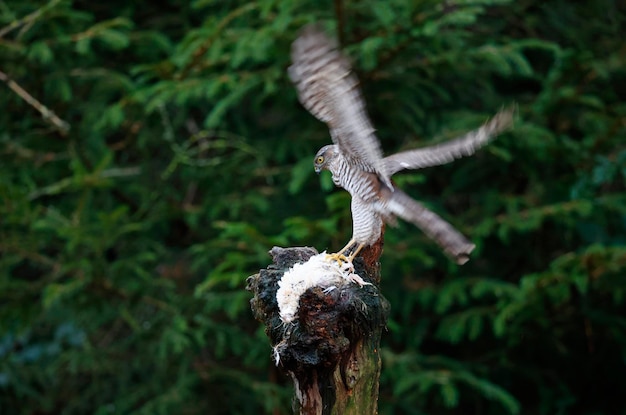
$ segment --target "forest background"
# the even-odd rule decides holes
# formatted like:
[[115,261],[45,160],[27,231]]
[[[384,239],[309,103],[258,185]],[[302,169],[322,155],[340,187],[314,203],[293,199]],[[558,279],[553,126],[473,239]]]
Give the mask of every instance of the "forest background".
[[626,3],[618,1],[521,0],[257,1],[0,1],[0,412],[4,414],[290,414],[291,384],[271,362],[269,341],[251,315],[244,279],[270,263],[267,252],[273,245],[338,250],[351,236],[349,194],[334,189],[328,175],[315,176],[311,162],[318,148],[330,142],[328,129],[300,106],[287,76],[290,45],[303,25],[319,21],[340,40],[353,61],[385,153],[437,143],[474,129],[507,104],[518,103],[516,126],[474,157],[440,167],[397,175],[399,186],[453,223],[478,245],[472,260],[462,268],[451,263],[429,239],[409,224],[387,229],[382,265],[382,291],[393,307],[382,347],[380,414],[625,414],[626,362]]

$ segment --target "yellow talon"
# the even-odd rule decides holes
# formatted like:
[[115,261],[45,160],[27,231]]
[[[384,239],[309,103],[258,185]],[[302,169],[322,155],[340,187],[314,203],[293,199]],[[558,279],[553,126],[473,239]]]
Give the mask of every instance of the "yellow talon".
[[337,252],[339,253],[326,254],[327,259],[333,260],[337,262],[342,266],[344,262],[345,263],[351,262],[351,259],[347,257],[343,254],[341,252]]
[[[364,244],[357,244],[355,248],[353,249],[356,243],[352,238],[346,245],[346,246],[336,253],[331,254],[327,254],[327,258],[337,261],[341,265],[344,263],[351,263],[364,246]],[[346,253],[352,251],[349,255],[346,256]]]

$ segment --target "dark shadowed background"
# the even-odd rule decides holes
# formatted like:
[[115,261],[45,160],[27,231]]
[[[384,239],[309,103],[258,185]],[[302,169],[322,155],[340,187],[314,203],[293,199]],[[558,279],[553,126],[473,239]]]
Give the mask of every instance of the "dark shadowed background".
[[244,279],[271,262],[267,252],[273,245],[339,250],[351,236],[349,194],[333,189],[329,175],[315,176],[311,166],[316,149],[330,142],[327,128],[301,108],[286,73],[290,45],[303,25],[317,20],[341,41],[353,62],[386,154],[453,138],[480,125],[504,105],[519,104],[516,126],[477,155],[445,166],[395,176],[400,187],[454,224],[478,245],[472,261],[459,268],[419,231],[406,223],[386,230],[382,289],[392,306],[388,330],[383,336],[380,414],[625,414],[626,376],[626,6],[620,1],[459,0],[321,1],[38,1],[0,0],[0,352],[0,414],[290,414],[291,384],[272,364],[268,340],[250,312]]

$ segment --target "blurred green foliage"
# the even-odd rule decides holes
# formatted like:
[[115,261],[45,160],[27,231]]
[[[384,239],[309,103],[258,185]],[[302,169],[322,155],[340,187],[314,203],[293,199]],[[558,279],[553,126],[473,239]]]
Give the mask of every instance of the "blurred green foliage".
[[322,1],[126,1],[0,1],[0,198],[0,413],[5,414],[290,414],[290,382],[271,364],[269,343],[250,313],[244,278],[271,262],[266,252],[273,246],[309,245],[330,250],[341,248],[351,234],[348,193],[333,190],[328,177],[312,174],[312,155],[329,140],[328,131],[299,105],[286,73],[290,45],[302,25],[317,20],[340,37],[359,74],[369,110],[387,153],[445,140],[476,127],[505,104],[520,104],[516,128],[470,159],[396,177],[401,187],[454,223],[479,246],[473,261],[461,268],[454,265],[422,234],[407,223],[387,230],[383,267],[383,290],[393,306],[389,329],[384,335],[380,414],[626,414],[621,394],[626,388],[626,161],[626,7],[619,1],[460,0]]

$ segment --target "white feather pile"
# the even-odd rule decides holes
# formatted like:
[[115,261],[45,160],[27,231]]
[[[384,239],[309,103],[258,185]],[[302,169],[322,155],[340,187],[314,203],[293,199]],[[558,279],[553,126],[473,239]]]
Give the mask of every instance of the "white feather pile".
[[354,268],[351,262],[340,264],[335,260],[330,258],[324,251],[322,253],[311,257],[307,262],[295,265],[283,275],[282,279],[278,282],[279,288],[276,294],[280,317],[284,323],[288,323],[294,320],[298,309],[300,297],[307,289],[317,286],[323,288],[329,292],[333,289],[338,288],[347,283],[355,283],[361,286],[371,284],[364,281],[361,277],[354,273]]

